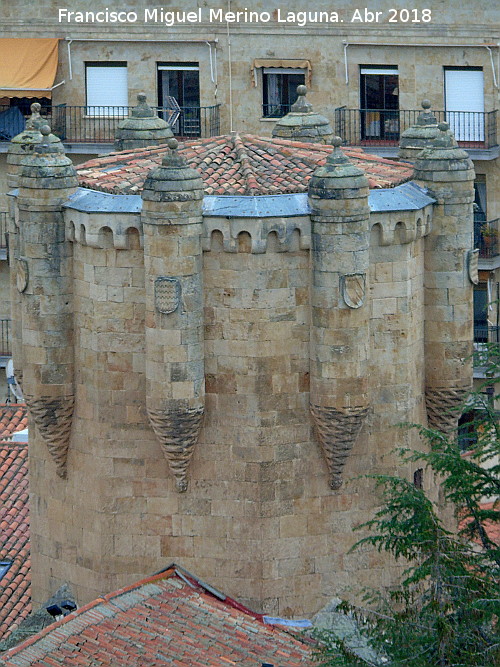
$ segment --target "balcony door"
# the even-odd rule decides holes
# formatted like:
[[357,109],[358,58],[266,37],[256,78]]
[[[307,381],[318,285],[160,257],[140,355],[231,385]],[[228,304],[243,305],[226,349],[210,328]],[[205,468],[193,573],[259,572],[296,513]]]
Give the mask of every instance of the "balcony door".
[[305,84],[305,78],[306,70],[302,69],[265,67],[263,70],[263,117],[273,117],[280,118],[287,114],[290,110],[292,105],[297,99],[297,86]]
[[200,106],[199,65],[195,63],[158,63],[158,106],[170,109],[169,97],[173,97],[181,108],[181,114],[173,129],[175,135],[196,137],[200,135],[201,129]]
[[360,70],[361,137],[368,142],[374,141],[379,142],[389,141],[393,142],[399,140],[399,83],[397,67],[380,67],[362,66]]
[[445,68],[444,73],[445,103],[446,119],[457,140],[464,142],[484,142],[485,138],[484,107],[484,77],[482,68],[475,68],[461,67],[459,68]]

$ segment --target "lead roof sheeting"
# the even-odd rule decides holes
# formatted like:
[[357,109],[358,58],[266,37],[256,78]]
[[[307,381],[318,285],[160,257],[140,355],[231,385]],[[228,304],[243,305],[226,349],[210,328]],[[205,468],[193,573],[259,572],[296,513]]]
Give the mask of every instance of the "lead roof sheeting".
[[[246,218],[289,217],[308,215],[310,211],[306,192],[287,195],[249,196],[205,196],[203,202],[203,215],[210,217]],[[87,213],[139,213],[142,209],[142,200],[140,195],[116,195],[80,188],[65,202],[65,207]],[[436,201],[427,195],[425,190],[410,182],[393,188],[372,190],[369,194],[369,203],[371,212],[410,211],[419,210]]]
[[140,213],[142,209],[142,200],[140,195],[115,195],[87,189],[79,188],[67,201],[64,206],[68,208],[87,213]]

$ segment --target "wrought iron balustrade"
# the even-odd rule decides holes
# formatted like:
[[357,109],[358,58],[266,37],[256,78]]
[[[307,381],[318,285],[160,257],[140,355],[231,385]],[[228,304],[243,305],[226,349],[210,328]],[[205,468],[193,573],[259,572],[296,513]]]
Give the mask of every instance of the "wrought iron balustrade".
[[[84,105],[78,106],[62,104],[53,106],[49,109],[43,109],[42,114],[46,119],[52,130],[63,141],[68,143],[87,144],[113,143],[119,124],[129,116],[133,107],[123,106],[96,106]],[[172,126],[172,130],[177,137],[191,138],[216,136],[220,134],[220,104],[211,106],[189,107],[181,107],[179,118]],[[23,128],[6,127],[2,134],[1,113],[11,108],[7,106],[0,106],[0,141],[8,141]],[[155,107],[156,113],[168,121],[170,114],[168,109],[160,107]]]
[[292,104],[262,104],[262,114],[263,118],[281,118],[290,112]]
[[[334,117],[335,123],[335,133],[343,139],[346,145],[375,146],[397,146],[402,133],[411,126],[415,125],[422,110],[358,109],[349,109],[344,106],[335,109]],[[433,111],[438,122],[447,121],[460,146],[467,148],[480,148],[487,149],[498,145],[497,130],[497,110],[486,112],[456,111]]]
[[491,258],[500,255],[499,232],[499,225],[500,219],[497,219],[489,221],[483,221],[476,219],[474,221],[474,247],[479,249],[479,254],[480,258]]

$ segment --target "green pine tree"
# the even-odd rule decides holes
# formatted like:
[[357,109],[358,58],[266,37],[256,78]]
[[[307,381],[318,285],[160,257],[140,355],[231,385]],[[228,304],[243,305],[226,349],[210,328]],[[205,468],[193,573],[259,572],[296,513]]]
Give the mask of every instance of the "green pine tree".
[[[371,534],[358,542],[354,548],[367,544],[405,561],[407,566],[398,588],[386,594],[372,592],[368,596],[370,611],[350,608],[360,618],[361,630],[380,657],[378,664],[411,667],[448,667],[471,666],[492,667],[500,664],[500,547],[491,538],[491,528],[500,522],[500,434],[497,416],[488,401],[484,401],[475,426],[478,441],[467,456],[462,455],[457,440],[449,439],[438,431],[416,426],[429,446],[426,452],[401,451],[402,459],[420,463],[432,471],[441,483],[445,500],[453,508],[458,527],[453,533],[445,525],[439,507],[428,499],[424,491],[405,479],[391,476],[372,476],[383,497],[383,505],[373,518],[358,528],[370,529]],[[370,664],[355,655],[346,643],[335,639],[331,634],[323,632],[318,657],[319,664],[353,666]],[[485,508],[484,499],[497,500]]]

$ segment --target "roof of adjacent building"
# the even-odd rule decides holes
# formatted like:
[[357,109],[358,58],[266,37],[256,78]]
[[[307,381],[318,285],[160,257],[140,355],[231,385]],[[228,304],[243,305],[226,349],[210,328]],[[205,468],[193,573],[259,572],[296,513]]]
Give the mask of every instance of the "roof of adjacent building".
[[[10,443],[2,442],[0,446],[0,563],[11,564],[0,579],[0,640],[6,639],[31,612],[30,550],[29,546],[28,479],[28,445],[24,443]],[[0,573],[6,569],[0,566]]]
[[0,404],[0,441],[10,440],[13,434],[26,429],[28,425],[27,407],[25,403],[20,404]]
[[[313,144],[275,138],[266,138],[248,134],[236,134],[188,141],[179,144],[179,153],[186,158],[189,166],[199,170],[203,179],[207,195],[262,195],[285,194],[306,192],[309,179],[317,168],[322,165],[333,149],[331,145]],[[92,189],[114,194],[139,194],[149,171],[159,165],[169,148],[165,145],[114,153],[87,161],[77,167],[80,185]],[[410,165],[367,154],[361,148],[342,148],[347,156],[365,171],[371,188],[390,188],[412,179],[413,169]]]
[[[487,533],[490,540],[494,543],[500,546],[500,524],[496,521],[489,520],[485,520],[484,527]],[[499,511],[499,500],[495,501],[491,501],[486,503],[482,503],[480,506],[482,510],[492,510]]]
[[6,667],[73,665],[153,666],[157,665],[224,666],[254,667],[265,662],[284,667],[312,666],[311,648],[281,629],[265,624],[259,616],[202,583],[184,570],[172,564],[166,571],[98,599],[67,616],[3,655],[3,663]]

